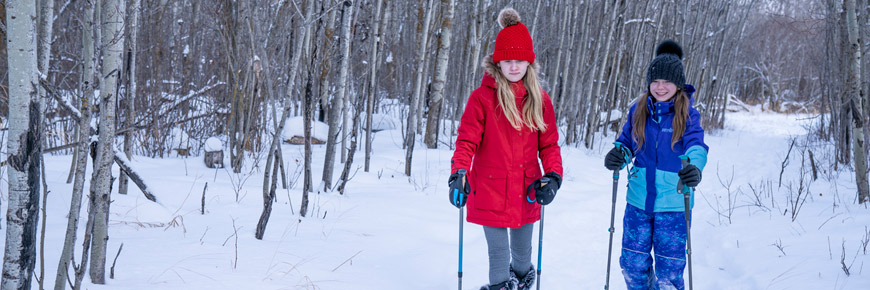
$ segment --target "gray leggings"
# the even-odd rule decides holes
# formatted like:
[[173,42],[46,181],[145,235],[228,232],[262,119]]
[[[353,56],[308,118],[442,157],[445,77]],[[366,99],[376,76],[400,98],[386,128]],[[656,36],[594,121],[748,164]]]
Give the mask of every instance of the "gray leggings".
[[488,247],[489,261],[489,276],[490,284],[495,284],[500,283],[509,279],[509,272],[511,268],[520,273],[525,273],[532,268],[531,257],[532,248],[531,241],[534,225],[534,223],[529,223],[517,229],[510,229],[510,235],[508,235],[508,228],[494,227],[483,226]]

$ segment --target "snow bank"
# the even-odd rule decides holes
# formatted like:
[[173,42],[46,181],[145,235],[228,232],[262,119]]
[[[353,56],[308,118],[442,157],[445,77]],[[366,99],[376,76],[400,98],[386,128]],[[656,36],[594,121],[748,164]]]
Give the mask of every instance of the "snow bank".
[[[299,116],[300,117],[293,117],[286,120],[285,126],[282,135],[283,139],[286,140],[290,139],[295,136],[302,137],[304,136],[304,126],[303,117]],[[328,136],[328,132],[329,126],[325,123],[316,121],[312,121],[312,128],[311,133],[313,138],[324,141],[326,141]]]

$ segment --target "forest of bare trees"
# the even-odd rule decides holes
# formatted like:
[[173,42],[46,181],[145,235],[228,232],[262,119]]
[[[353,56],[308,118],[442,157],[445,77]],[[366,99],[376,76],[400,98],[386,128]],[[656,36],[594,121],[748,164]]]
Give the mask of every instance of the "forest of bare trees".
[[[855,170],[860,203],[870,202],[867,183],[868,79],[865,39],[870,35],[870,9],[866,0],[744,0],[732,1],[608,0],[466,1],[444,0],[134,0],[7,0],[1,4],[2,30],[0,110],[9,178],[9,212],[22,211],[21,219],[8,217],[2,288],[28,289],[33,270],[33,245],[37,214],[40,154],[73,154],[69,182],[75,182],[66,242],[54,289],[64,289],[70,265],[74,271],[73,288],[79,287],[86,266],[94,283],[105,283],[106,227],[112,192],[153,195],[126,161],[135,156],[203,155],[205,139],[215,137],[222,141],[232,171],[255,170],[266,172],[263,182],[264,209],[255,235],[263,238],[279,179],[287,187],[280,146],[285,119],[304,115],[308,129],[314,120],[330,124],[325,161],[310,158],[311,132],[305,133],[304,185],[300,216],[308,214],[307,194],[316,191],[342,190],[358,164],[353,164],[355,154],[365,155],[364,171],[370,170],[373,114],[402,116],[400,128],[405,137],[405,174],[411,176],[412,154],[420,141],[428,148],[450,148],[468,95],[481,81],[480,59],[491,52],[498,26],[494,17],[504,6],[518,9],[533,36],[544,87],[553,99],[558,123],[566,146],[592,148],[607,146],[634,99],[643,93],[643,74],[658,42],[672,38],[683,46],[687,80],[697,88],[694,105],[701,113],[705,129],[713,131],[724,126],[728,102],[733,98],[777,112],[799,112],[818,115],[817,138],[837,144],[837,164]],[[88,210],[83,256],[76,262],[73,252],[88,158],[95,169],[88,190]],[[323,162],[324,170],[319,185],[312,179],[311,164]],[[117,180],[110,174],[113,163],[123,167]],[[127,190],[127,175],[135,181],[138,189]],[[343,171],[333,180],[336,165]]]

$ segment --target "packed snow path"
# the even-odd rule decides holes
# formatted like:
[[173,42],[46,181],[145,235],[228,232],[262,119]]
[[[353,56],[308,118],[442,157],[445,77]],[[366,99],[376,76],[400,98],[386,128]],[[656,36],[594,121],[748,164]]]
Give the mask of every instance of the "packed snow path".
[[[293,188],[280,191],[263,241],[254,239],[254,231],[262,206],[262,175],[250,159],[240,175],[226,169],[207,169],[200,157],[155,159],[135,155],[132,161],[149,183],[162,204],[148,202],[135,187],[126,195],[113,194],[110,221],[109,257],[113,259],[120,244],[125,244],[115,267],[115,278],[102,285],[93,285],[85,278],[86,289],[321,289],[325,290],[456,289],[457,266],[458,211],[448,203],[446,182],[451,150],[416,150],[412,177],[405,177],[401,131],[389,130],[376,133],[371,172],[357,171],[344,197],[334,192],[313,194],[308,217],[300,217],[302,146],[283,145],[285,163]],[[866,251],[870,233],[870,209],[856,205],[852,171],[831,172],[830,154],[821,147],[813,147],[820,177],[809,185],[809,194],[792,222],[793,202],[800,182],[801,148],[793,148],[779,187],[780,172],[793,135],[804,141],[806,116],[749,113],[729,114],[726,129],[706,135],[710,156],[696,199],[692,234],[695,289],[870,289],[870,259]],[[611,174],[602,166],[610,137],[599,136],[595,151],[563,146],[565,180],[553,203],[547,207],[544,239],[542,289],[602,289],[604,285],[612,184]],[[71,156],[45,156],[49,190],[46,246],[46,285],[52,285],[65,229],[71,188],[66,182]],[[465,223],[464,289],[476,289],[487,282],[486,246],[481,226]],[[621,220],[625,204],[625,174],[623,170],[618,198],[611,289],[625,289],[618,262],[622,232]],[[325,146],[315,145],[313,179],[318,185]],[[75,257],[78,262],[86,212],[83,207]],[[207,184],[204,215],[200,213],[203,188]],[[537,226],[533,244],[533,261],[537,254]],[[362,164],[364,155],[358,153],[354,168]],[[846,277],[842,259],[852,275]]]

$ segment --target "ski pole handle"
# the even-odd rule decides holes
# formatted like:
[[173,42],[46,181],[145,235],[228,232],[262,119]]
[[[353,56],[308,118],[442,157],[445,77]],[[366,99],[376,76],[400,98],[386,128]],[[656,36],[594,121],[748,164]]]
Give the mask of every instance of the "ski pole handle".
[[541,181],[541,186],[545,186],[546,185],[551,181],[549,177],[543,177],[539,180]]
[[[684,185],[681,180],[679,180],[677,186],[678,193],[683,194],[691,194],[693,190],[691,187],[685,186],[684,188]],[[687,155],[680,155],[679,157],[681,160],[681,168],[685,168],[689,163],[690,159]]]
[[[548,184],[552,180],[548,177],[542,177],[540,180],[540,186],[543,186]],[[534,187],[530,186],[529,187],[527,190],[527,200],[529,203],[533,203],[537,200],[535,199],[531,199],[529,196],[530,193],[533,188]]]
[[[454,199],[454,203],[455,205],[459,205],[463,204],[463,199],[468,197],[464,197],[465,188],[466,180],[466,173],[467,173],[466,169],[460,169],[456,172],[460,175],[460,186],[459,188],[455,188],[453,194]],[[462,207],[461,205],[460,208]]]

